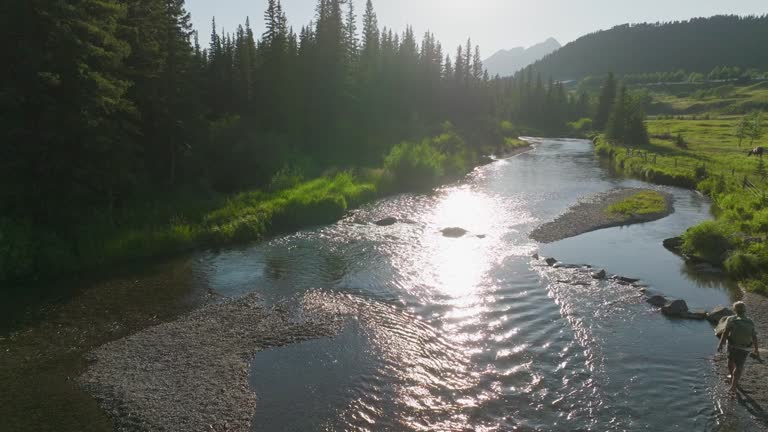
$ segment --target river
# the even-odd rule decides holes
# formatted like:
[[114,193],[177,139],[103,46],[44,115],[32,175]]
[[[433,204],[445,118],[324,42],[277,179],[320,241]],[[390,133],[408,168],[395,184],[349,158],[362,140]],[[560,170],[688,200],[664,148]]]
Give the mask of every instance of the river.
[[[411,430],[542,431],[611,430],[748,430],[752,423],[722,394],[712,359],[716,343],[711,326],[705,322],[670,320],[645,303],[635,287],[596,282],[586,286],[567,283],[567,270],[535,265],[533,253],[556,257],[566,263],[593,265],[613,273],[641,279],[662,294],[687,300],[692,309],[729,304],[737,294],[733,286],[715,276],[699,275],[661,246],[662,241],[711,216],[709,200],[685,189],[663,188],[674,196],[676,213],[656,222],[595,232],[543,246],[527,238],[532,228],[559,215],[582,195],[622,187],[656,187],[615,176],[594,157],[589,141],[544,139],[524,154],[479,168],[462,181],[426,195],[406,194],[387,198],[358,209],[337,224],[307,230],[243,248],[200,253],[136,273],[78,286],[44,308],[32,307],[21,321],[16,317],[0,341],[7,362],[25,360],[30,365],[1,375],[27,404],[8,399],[5,410],[36,409],[77,426],[75,414],[89,420],[90,430],[104,430],[108,422],[88,398],[58,381],[59,391],[29,388],[46,385],[30,377],[36,367],[68,359],[49,374],[56,377],[83,369],[82,350],[163,320],[214,297],[235,297],[255,292],[268,304],[312,298],[360,304],[359,314],[350,315],[340,336],[266,350],[253,357],[250,383],[259,400],[253,430]],[[55,332],[65,332],[63,345],[75,345],[36,363],[31,359],[59,339]],[[471,232],[462,239],[448,239],[439,232],[445,227],[461,227]],[[391,216],[407,221],[387,228],[364,223]],[[32,402],[42,396],[75,401],[70,403]],[[87,319],[80,316],[95,305],[100,311]],[[23,428],[24,416],[5,411]]]

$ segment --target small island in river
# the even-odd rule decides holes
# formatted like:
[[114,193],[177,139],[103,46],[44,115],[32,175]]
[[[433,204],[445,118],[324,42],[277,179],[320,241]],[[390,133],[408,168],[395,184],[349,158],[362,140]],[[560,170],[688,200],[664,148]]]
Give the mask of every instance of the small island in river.
[[553,221],[545,223],[534,230],[530,235],[532,239],[544,243],[550,243],[590,232],[612,227],[629,225],[654,221],[666,217],[674,211],[672,196],[667,193],[649,189],[622,188],[585,197],[563,214]]

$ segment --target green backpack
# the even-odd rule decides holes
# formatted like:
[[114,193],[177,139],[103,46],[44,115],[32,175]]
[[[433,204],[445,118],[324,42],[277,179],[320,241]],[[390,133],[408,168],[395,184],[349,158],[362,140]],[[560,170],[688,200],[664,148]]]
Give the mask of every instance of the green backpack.
[[752,340],[754,333],[754,329],[755,327],[753,321],[745,317],[740,317],[736,316],[729,319],[731,330],[728,342],[734,346],[741,347],[750,347],[752,344]]

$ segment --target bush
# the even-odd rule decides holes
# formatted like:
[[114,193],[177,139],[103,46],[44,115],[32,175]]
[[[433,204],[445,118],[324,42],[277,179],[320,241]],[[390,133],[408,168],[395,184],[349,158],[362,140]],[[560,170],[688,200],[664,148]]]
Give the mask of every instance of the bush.
[[430,188],[436,185],[445,173],[444,166],[447,157],[431,145],[430,140],[425,140],[419,143],[404,142],[395,146],[386,158],[384,163],[385,169],[392,173],[399,188],[414,189],[421,189]]
[[578,120],[570,123],[567,125],[574,131],[578,133],[586,134],[594,129],[593,124],[593,120],[589,118],[582,118]]
[[768,295],[768,282],[763,278],[761,279],[751,279],[743,282],[742,285],[746,291],[751,292],[757,293],[765,295]]
[[289,166],[285,166],[272,176],[270,181],[269,190],[273,192],[289,189],[298,185],[304,181],[304,177],[303,170],[297,167]]
[[690,229],[683,234],[683,251],[688,254],[694,255],[714,264],[718,265],[722,264],[728,252],[733,249],[734,245],[730,239],[732,236],[732,231],[728,226],[723,223],[715,221],[706,221]]
[[732,276],[739,279],[744,279],[755,276],[761,273],[766,261],[755,255],[738,251],[730,254],[724,265],[727,272]]

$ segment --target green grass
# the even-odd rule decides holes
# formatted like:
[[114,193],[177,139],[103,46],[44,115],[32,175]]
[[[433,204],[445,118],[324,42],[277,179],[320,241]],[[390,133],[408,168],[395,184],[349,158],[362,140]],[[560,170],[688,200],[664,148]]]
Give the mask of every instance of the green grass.
[[[381,169],[356,169],[356,176],[347,171],[304,182],[298,170],[286,169],[275,176],[269,191],[250,191],[228,196],[211,193],[190,192],[151,196],[144,200],[127,205],[119,213],[119,221],[104,214],[84,216],[76,229],[65,233],[26,222],[0,217],[0,281],[36,277],[48,277],[68,272],[100,269],[131,261],[172,255],[199,248],[224,246],[258,240],[268,235],[293,231],[307,226],[330,224],[341,218],[347,210],[369,201],[384,193],[427,189],[465,174],[477,164],[477,156],[449,124],[445,124],[443,134],[415,143],[406,142],[394,147]],[[514,139],[507,139],[506,146],[517,147],[528,144]],[[502,123],[499,127],[512,134],[514,126]]]
[[[362,180],[349,173],[343,173],[330,177],[325,177],[305,182],[280,192],[268,193],[257,191],[243,193],[229,197],[208,197],[197,201],[182,199],[152,205],[133,212],[131,223],[117,228],[99,219],[83,224],[79,232],[65,236],[26,224],[0,219],[0,279],[11,279],[31,276],[48,276],[66,272],[101,268],[129,261],[170,255],[203,247],[215,247],[261,239],[266,235],[298,229],[305,226],[331,223],[340,218],[348,209],[375,198],[377,191],[376,184],[367,180]],[[176,211],[168,218],[172,208]]]
[[[724,119],[702,120],[651,120],[647,122],[651,140],[650,145],[635,149],[629,149],[617,143],[608,143],[602,136],[597,140],[596,153],[609,158],[617,169],[627,174],[655,183],[696,189],[712,198],[716,209],[717,219],[693,228],[683,235],[685,251],[719,265],[723,265],[731,276],[744,281],[744,287],[768,294],[768,283],[759,282],[768,279],[768,266],[754,263],[768,263],[768,168],[759,158],[747,157],[748,149],[756,145],[768,146],[768,139],[753,143],[745,142],[740,146],[733,133],[738,117]],[[684,149],[677,146],[674,139],[679,133],[688,145]]]
[[753,110],[768,110],[768,81],[747,85],[737,85],[732,83],[700,84],[693,84],[682,86],[665,87],[660,90],[653,87],[647,87],[653,99],[653,103],[648,111],[652,114],[685,115],[702,115],[721,116],[745,114]]
[[624,219],[628,219],[633,217],[654,214],[662,213],[668,210],[667,200],[661,193],[653,191],[642,191],[626,199],[612,205],[606,209],[607,214]]

